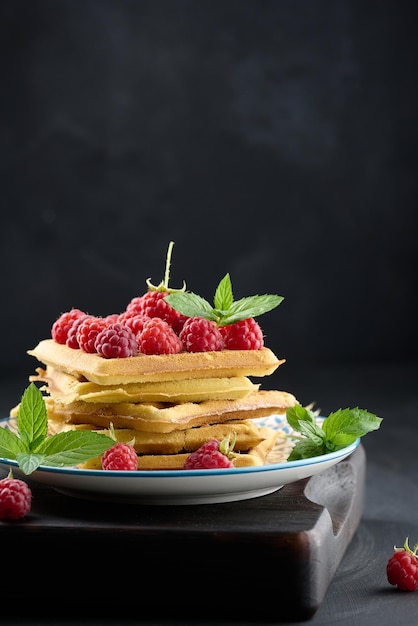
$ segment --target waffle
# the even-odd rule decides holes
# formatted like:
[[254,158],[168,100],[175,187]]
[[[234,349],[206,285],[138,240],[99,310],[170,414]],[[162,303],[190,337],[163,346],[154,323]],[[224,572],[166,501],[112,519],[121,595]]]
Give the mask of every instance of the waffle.
[[[254,422],[250,420],[237,421],[232,420],[222,424],[216,424],[175,431],[168,433],[162,433],[138,431],[131,429],[114,429],[113,433],[117,441],[132,444],[138,454],[168,454],[189,453],[199,448],[202,442],[215,438],[220,441],[228,437],[232,440],[235,436],[234,452],[245,452],[261,443],[266,438],[262,430],[258,428]],[[95,428],[90,424],[83,424],[75,425],[49,420],[49,431],[51,435],[70,430],[91,430]],[[97,429],[97,432],[110,436],[112,431],[108,429]]]
[[[29,380],[42,384],[48,417],[49,434],[78,429],[91,429],[107,433],[113,432],[117,440],[133,443],[138,456],[138,469],[182,469],[188,455],[212,438],[221,440],[228,436],[236,438],[233,461],[236,467],[263,465],[279,438],[284,436],[274,429],[257,425],[254,420],[276,414],[283,414],[298,402],[291,393],[275,390],[263,390],[249,378],[265,377],[273,373],[286,360],[277,358],[271,350],[265,347],[259,350],[224,350],[216,352],[182,353],[163,355],[138,355],[134,357],[108,359],[60,344],[51,339],[45,339],[27,353],[43,364]],[[79,467],[101,469],[101,460],[97,457]],[[18,406],[11,412],[16,415]]]
[[297,402],[296,398],[290,393],[276,390],[258,390],[242,398],[235,400],[209,400],[198,403],[191,402],[174,404],[154,403],[89,403],[80,401],[67,404],[56,401],[50,397],[45,398],[46,405],[49,419],[63,423],[78,424],[88,423],[100,428],[109,428],[111,423],[116,428],[126,428],[139,431],[158,432],[170,432],[207,424],[222,423],[231,420],[251,419],[268,416],[274,414],[283,414],[289,407],[294,406]]
[[54,399],[65,404],[81,401],[89,403],[110,403],[131,402],[135,403],[164,402],[178,403],[191,402],[200,402],[206,400],[231,400],[245,397],[253,391],[259,389],[259,385],[254,384],[248,377],[214,378],[198,378],[187,380],[179,380],[121,384],[117,385],[101,385],[88,381],[81,381],[72,375],[47,366],[46,369],[36,368],[37,375],[30,376],[30,381],[44,383],[41,389],[48,392]]
[[[247,452],[239,452],[233,459],[233,463],[235,467],[247,467],[260,466],[265,464],[269,453],[273,448],[280,437],[284,439],[284,435],[279,432],[268,427],[260,427],[260,433],[263,438],[261,442],[248,450]],[[189,454],[189,452],[174,454],[138,454],[138,470],[182,470]],[[85,469],[101,469],[101,461],[99,457],[82,464],[78,467]]]
[[134,357],[105,359],[97,354],[92,354],[57,343],[52,339],[46,339],[39,342],[37,346],[27,353],[42,363],[53,368],[72,375],[79,380],[85,380],[102,385],[114,385],[162,381],[187,380],[199,378],[227,378],[243,376],[264,377],[272,374],[285,360],[279,360],[269,348],[264,347],[259,350],[225,350],[214,352],[200,352],[196,353],[182,352],[177,354],[157,355],[148,355],[140,354]]

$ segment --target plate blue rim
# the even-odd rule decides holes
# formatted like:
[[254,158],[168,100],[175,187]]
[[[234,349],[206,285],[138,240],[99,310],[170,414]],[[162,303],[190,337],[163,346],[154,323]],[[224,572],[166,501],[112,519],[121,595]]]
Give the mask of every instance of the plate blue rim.
[[[275,471],[318,464],[326,461],[330,461],[347,456],[356,450],[360,443],[360,437],[357,440],[348,446],[337,451],[314,457],[292,461],[287,461],[260,466],[256,466],[237,468],[224,468],[207,470],[152,470],[122,471],[110,470],[103,473],[103,470],[74,468],[70,467],[57,467],[44,465],[40,465],[36,471],[40,471],[67,475],[104,477],[135,478],[168,478],[191,477],[195,476],[202,477],[226,475],[250,474]],[[0,457],[0,464],[14,467],[18,467],[17,461]],[[0,425],[8,422],[10,417],[0,418]]]

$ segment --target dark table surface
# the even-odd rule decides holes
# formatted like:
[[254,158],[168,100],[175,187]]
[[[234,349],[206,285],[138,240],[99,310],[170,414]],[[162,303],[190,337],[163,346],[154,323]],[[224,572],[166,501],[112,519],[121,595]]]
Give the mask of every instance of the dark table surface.
[[[222,616],[222,603],[231,601],[225,588],[220,589],[214,579],[213,587],[207,590],[207,603],[219,603],[219,619],[207,619],[204,603],[196,607],[187,594],[187,577],[193,574],[193,555],[186,555],[184,563],[179,563],[178,576],[184,578],[184,593],[173,611],[174,619],[159,619],[157,603],[154,617],[141,613],[141,555],[131,553],[129,570],[125,572],[122,560],[119,576],[138,576],[138,593],[121,599],[120,614],[85,615],[82,610],[70,611],[76,597],[81,595],[89,600],[89,581],[103,579],[100,603],[106,603],[112,594],[111,573],[107,571],[105,553],[100,563],[90,559],[87,546],[84,562],[79,564],[79,574],[73,578],[73,588],[68,590],[68,601],[52,610],[40,611],[38,605],[51,606],[48,581],[57,580],[71,561],[71,550],[64,539],[56,550],[40,551],[35,561],[27,562],[24,549],[11,545],[6,555],[5,533],[3,532],[1,552],[3,587],[12,589],[20,600],[10,607],[3,593],[0,612],[0,624],[106,624],[135,623],[171,626],[238,624],[299,624],[351,626],[415,626],[418,622],[418,592],[402,592],[389,585],[386,578],[386,565],[395,545],[400,546],[408,536],[411,546],[418,542],[418,459],[417,446],[418,364],[393,364],[355,367],[336,367],[300,373],[296,376],[281,375],[276,386],[293,392],[304,405],[315,400],[324,415],[339,408],[359,406],[384,418],[380,430],[365,437],[363,441],[366,458],[365,500],[360,522],[329,585],[322,603],[312,617],[303,621],[282,620],[278,617],[268,621],[225,620]],[[17,403],[27,382],[19,378],[3,379],[0,385],[0,407],[2,416],[7,416],[10,408]],[[251,596],[251,580],[260,567],[274,578],[278,564],[264,562],[252,565],[247,587],[242,589],[242,597],[232,599],[241,603]],[[163,605],[169,585],[161,555],[157,555],[161,562],[160,576],[155,579],[156,595]],[[44,591],[37,600],[25,598],[30,580],[46,580]],[[224,567],[231,567],[231,577],[235,573],[226,553]],[[280,606],[280,585],[275,592]],[[264,603],[262,597],[251,601]],[[12,560],[15,565],[10,576]]]

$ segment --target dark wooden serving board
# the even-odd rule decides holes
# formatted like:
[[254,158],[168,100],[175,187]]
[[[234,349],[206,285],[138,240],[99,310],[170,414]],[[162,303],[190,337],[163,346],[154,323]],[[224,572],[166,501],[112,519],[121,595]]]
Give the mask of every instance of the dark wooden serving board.
[[0,543],[11,547],[16,559],[2,559],[3,589],[7,582],[8,594],[27,598],[17,606],[33,615],[51,606],[51,598],[64,603],[66,616],[73,614],[107,619],[113,614],[119,619],[168,619],[180,622],[199,618],[194,607],[200,607],[200,617],[222,623],[226,621],[302,621],[310,619],[319,607],[336,570],[361,518],[364,494],[366,461],[364,449],[361,444],[352,455],[322,473],[286,486],[273,494],[239,502],[184,506],[147,506],[91,502],[64,496],[47,487],[33,484],[34,499],[31,514],[16,522],[0,522]]

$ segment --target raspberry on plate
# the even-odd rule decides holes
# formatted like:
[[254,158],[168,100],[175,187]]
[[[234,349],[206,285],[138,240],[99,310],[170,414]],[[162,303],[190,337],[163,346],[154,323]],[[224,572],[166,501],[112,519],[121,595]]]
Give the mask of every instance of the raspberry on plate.
[[406,538],[403,548],[394,547],[394,553],[388,561],[386,569],[388,582],[392,585],[397,586],[400,590],[409,591],[415,591],[418,587],[418,558],[417,554],[418,546],[418,542],[411,551],[408,544],[408,538]]
[[233,468],[234,466],[231,458],[233,446],[235,445],[235,438],[231,445],[228,437],[220,442],[216,439],[212,439],[202,445],[195,451],[189,454],[184,465],[184,469],[208,469]]
[[134,356],[138,353],[138,345],[135,334],[129,327],[119,323],[115,323],[102,330],[96,337],[94,344],[95,351],[101,356],[105,358],[124,358]]
[[188,352],[197,352],[218,351],[223,350],[224,344],[223,338],[215,322],[199,316],[195,316],[187,319],[183,326],[179,336],[183,344],[184,349]]
[[27,483],[19,479],[14,479],[11,469],[9,475],[0,481],[0,519],[5,519],[16,520],[25,516],[31,510],[32,493],[30,488]]
[[117,442],[110,448],[103,453],[101,461],[103,470],[133,471],[137,470],[137,455],[134,447],[129,444],[121,442]]

